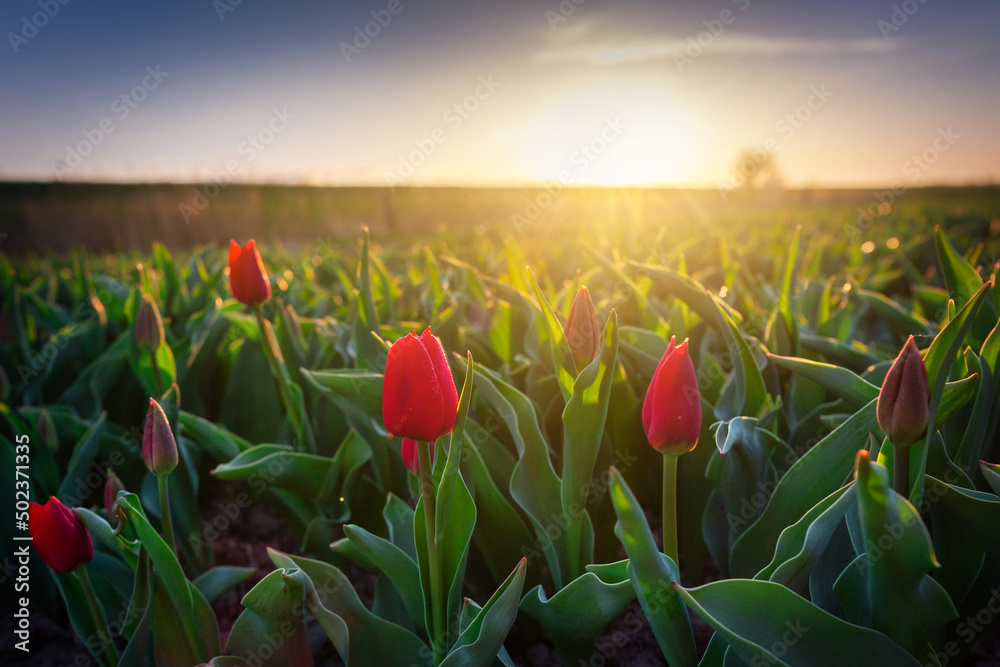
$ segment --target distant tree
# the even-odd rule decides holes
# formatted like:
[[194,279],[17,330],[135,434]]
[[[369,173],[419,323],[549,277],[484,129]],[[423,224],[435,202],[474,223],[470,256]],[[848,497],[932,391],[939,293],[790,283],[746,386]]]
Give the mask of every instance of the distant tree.
[[778,187],[782,183],[773,152],[758,148],[744,150],[740,153],[734,168],[736,181],[742,189],[753,190]]

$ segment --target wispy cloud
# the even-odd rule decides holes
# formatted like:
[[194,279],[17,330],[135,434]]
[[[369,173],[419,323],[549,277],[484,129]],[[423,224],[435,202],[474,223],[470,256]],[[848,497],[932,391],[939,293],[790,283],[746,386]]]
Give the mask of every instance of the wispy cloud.
[[[778,37],[728,32],[714,40],[704,54],[756,56],[840,54],[861,53],[880,53],[895,50],[901,45],[899,41],[887,41],[880,38],[830,39],[811,39],[795,37]],[[587,44],[564,44],[549,46],[535,53],[533,57],[534,62],[556,64],[580,62],[596,65],[610,65],[667,59],[679,54],[685,54],[697,36],[693,35],[679,38],[648,40],[637,38],[608,42],[601,45]]]

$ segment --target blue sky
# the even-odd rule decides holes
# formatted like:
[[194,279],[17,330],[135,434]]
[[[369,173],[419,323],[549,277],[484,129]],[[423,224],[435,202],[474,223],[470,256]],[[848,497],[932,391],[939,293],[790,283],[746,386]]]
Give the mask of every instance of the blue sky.
[[926,183],[1000,182],[1000,3],[983,0],[836,1],[732,0],[653,2],[598,0],[486,1],[382,0],[339,2],[206,0],[162,2],[9,1],[0,6],[0,178],[137,181],[218,179],[328,184],[504,184],[545,181],[713,186],[740,178],[732,169],[741,149],[766,150],[790,185],[880,186],[895,181]]

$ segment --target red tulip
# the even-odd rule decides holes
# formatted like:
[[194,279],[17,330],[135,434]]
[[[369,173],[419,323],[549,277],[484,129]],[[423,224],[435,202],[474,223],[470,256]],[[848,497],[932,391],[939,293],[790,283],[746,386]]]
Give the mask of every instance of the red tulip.
[[[401,452],[403,461],[408,470],[414,474],[419,476],[419,443],[413,439],[403,438]],[[435,451],[435,443],[430,441],[430,456],[432,461]]]
[[600,353],[602,338],[596,310],[587,287],[583,285],[578,292],[573,301],[564,326],[564,331],[578,371],[590,364]]
[[178,462],[178,451],[176,441],[171,429],[168,419],[162,407],[151,397],[144,426],[142,444],[142,453],[145,466],[155,475],[160,476],[169,474],[176,466]]
[[80,520],[74,512],[53,496],[43,505],[32,502],[29,505],[29,527],[35,549],[46,564],[58,573],[68,574],[79,566],[90,562],[93,557],[93,546],[91,538]]
[[676,346],[673,336],[656,369],[644,400],[642,415],[643,426],[650,444],[663,454],[679,455],[694,449],[700,433],[702,418],[700,396],[695,369],[688,353],[688,339]]
[[268,301],[271,297],[271,286],[263,262],[252,238],[241,248],[235,241],[231,240],[229,261],[230,271],[230,285],[234,297],[245,305],[251,306],[255,304]]
[[116,476],[113,472],[109,472],[107,478],[104,490],[104,504],[109,517],[113,516],[113,506],[117,499],[119,492],[126,490],[120,478]]
[[924,436],[927,427],[930,395],[927,370],[922,357],[914,342],[913,336],[910,336],[885,377],[877,402],[877,419],[880,427],[894,445],[909,446]]
[[457,390],[440,341],[429,328],[419,337],[413,332],[395,342],[389,350],[383,384],[383,422],[390,434],[421,441],[432,442],[452,430],[457,413],[458,399]]

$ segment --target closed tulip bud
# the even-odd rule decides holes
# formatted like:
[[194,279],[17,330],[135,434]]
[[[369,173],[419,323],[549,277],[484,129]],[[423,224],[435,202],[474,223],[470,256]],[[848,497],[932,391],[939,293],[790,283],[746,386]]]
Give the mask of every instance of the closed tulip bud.
[[45,409],[40,411],[38,421],[36,427],[39,434],[43,442],[53,451],[57,450],[59,442],[57,429],[51,416]]
[[383,384],[383,419],[385,427],[390,434],[421,441],[431,442],[452,430],[457,413],[458,399],[457,390],[440,341],[429,328],[419,336],[412,332],[394,343],[388,353]]
[[695,369],[688,351],[688,339],[676,346],[673,336],[667,349],[656,368],[643,403],[642,417],[643,427],[651,445],[663,454],[678,455],[693,450],[697,443],[701,428],[702,417],[700,396]]
[[29,503],[29,528],[34,548],[45,563],[57,573],[68,574],[80,566],[90,562],[93,557],[93,546],[91,538],[80,520],[74,512],[53,496],[43,505],[33,502]]
[[150,352],[155,352],[164,340],[164,329],[160,313],[156,304],[150,295],[143,293],[142,300],[135,318],[134,334],[137,345],[141,348]]
[[[403,438],[402,443],[401,452],[403,461],[408,470],[415,475],[419,475],[419,443],[413,439]],[[431,441],[429,451],[431,460],[433,460],[435,449],[435,443]]]
[[161,476],[169,474],[176,466],[178,462],[178,451],[176,442],[166,415],[162,407],[151,397],[144,427],[142,445],[142,454],[145,465],[154,475]]
[[120,492],[127,490],[118,476],[109,471],[104,489],[103,497],[105,508],[109,516],[114,516],[113,507]]
[[911,335],[889,370],[882,385],[877,402],[877,419],[880,427],[888,437],[892,444],[900,446],[910,446],[924,436],[928,422],[930,393],[927,370],[922,357]]
[[235,298],[244,304],[250,306],[270,300],[271,296],[271,288],[267,273],[260,255],[252,238],[241,248],[235,241],[231,240],[229,261],[231,290]]
[[564,327],[564,331],[575,361],[577,370],[581,370],[592,362],[599,355],[601,346],[601,334],[596,310],[587,287],[583,286],[578,291],[571,305]]

